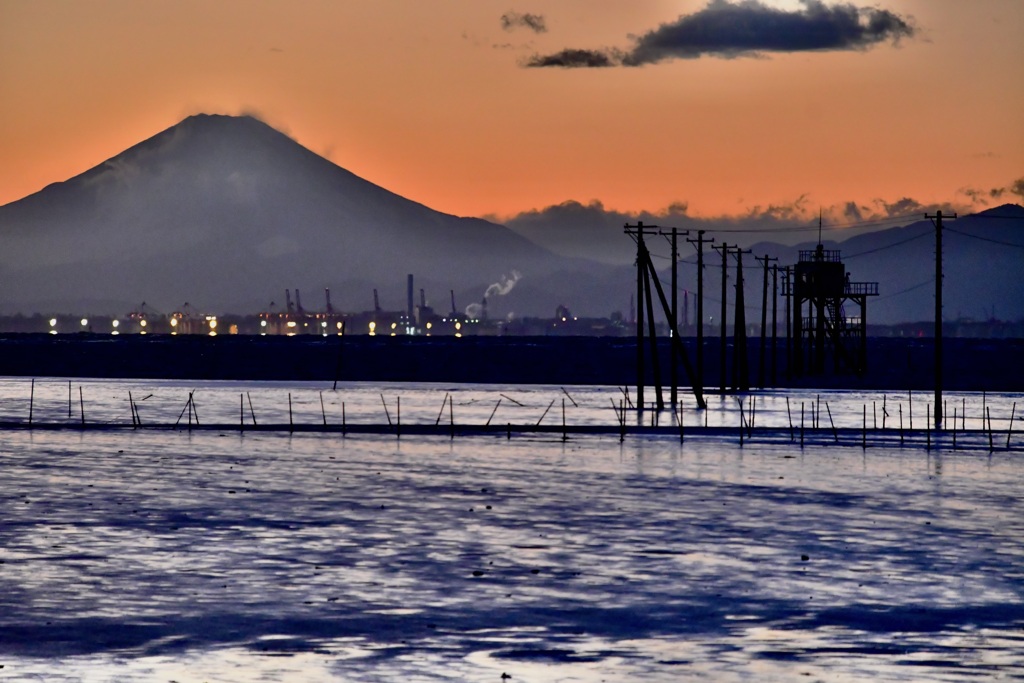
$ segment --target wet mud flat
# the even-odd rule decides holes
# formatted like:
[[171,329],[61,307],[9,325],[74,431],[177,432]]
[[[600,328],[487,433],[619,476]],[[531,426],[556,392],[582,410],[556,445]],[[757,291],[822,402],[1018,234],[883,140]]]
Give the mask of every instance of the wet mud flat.
[[1020,453],[959,453],[839,447],[800,449],[788,444],[739,445],[709,439],[681,445],[676,438],[652,436],[619,442],[614,436],[426,437],[285,433],[102,431],[74,432],[0,431],[5,486],[0,491],[0,680],[177,681],[298,680],[318,681],[447,680],[580,681],[623,680],[1015,680],[1024,674],[1024,511],[1018,492],[1024,468]]

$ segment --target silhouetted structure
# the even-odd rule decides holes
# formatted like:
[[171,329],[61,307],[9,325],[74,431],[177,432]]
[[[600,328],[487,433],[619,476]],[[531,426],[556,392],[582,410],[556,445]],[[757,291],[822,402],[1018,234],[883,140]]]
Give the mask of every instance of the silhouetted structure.
[[[792,369],[795,376],[825,374],[827,356],[831,356],[835,373],[851,372],[862,376],[867,369],[867,332],[866,319],[867,297],[878,295],[878,282],[851,282],[842,262],[839,250],[825,250],[820,242],[814,250],[801,251],[792,278],[785,282],[784,296],[792,297]],[[848,315],[846,303],[854,303],[858,308],[856,315]]]

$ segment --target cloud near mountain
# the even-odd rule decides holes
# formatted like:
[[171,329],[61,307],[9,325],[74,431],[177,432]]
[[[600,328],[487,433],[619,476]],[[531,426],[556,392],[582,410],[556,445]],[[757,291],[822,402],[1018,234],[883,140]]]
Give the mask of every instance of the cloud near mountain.
[[[676,202],[660,210],[628,212],[607,208],[597,199],[587,203],[572,200],[506,217],[488,216],[491,221],[500,222],[532,241],[558,254],[589,259],[604,263],[621,265],[633,262],[635,255],[628,240],[624,240],[623,225],[640,221],[648,224],[713,233],[731,243],[746,245],[767,238],[781,244],[791,244],[816,236],[820,207],[804,195],[791,201],[751,207],[736,215],[692,216],[687,202]],[[965,214],[991,206],[990,196],[961,190],[962,200],[951,204],[932,204],[905,197],[894,200],[877,199],[866,203],[851,201],[820,208],[826,236],[845,238],[904,222],[912,222],[940,209],[946,212]],[[1011,187],[1000,189],[1000,196],[1010,192]]]
[[622,66],[640,66],[675,59],[692,59],[707,56],[730,58],[771,53],[847,50],[864,50],[887,41],[897,43],[900,39],[914,36],[917,30],[910,19],[879,7],[858,7],[849,2],[829,5],[820,0],[804,0],[801,8],[794,10],[779,9],[758,0],[711,0],[703,9],[668,22],[633,39],[633,45],[627,49],[610,48],[592,49],[567,48],[548,55],[535,55],[523,62],[526,67],[563,67],[568,68]]

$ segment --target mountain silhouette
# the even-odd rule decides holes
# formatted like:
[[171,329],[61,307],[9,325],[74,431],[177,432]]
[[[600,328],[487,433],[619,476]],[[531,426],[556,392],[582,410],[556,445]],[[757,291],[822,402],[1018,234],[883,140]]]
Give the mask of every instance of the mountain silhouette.
[[[402,311],[406,305],[406,275],[412,273],[438,312],[450,310],[448,290],[454,290],[460,311],[480,301],[488,287],[517,271],[522,276],[509,294],[488,300],[489,315],[552,315],[560,303],[582,317],[628,312],[635,286],[635,269],[627,264],[635,249],[618,225],[605,225],[583,205],[535,216],[517,232],[492,222],[443,214],[368,182],[311,151],[257,119],[247,116],[195,115],[81,174],[0,208],[1,313],[123,314],[145,301],[151,309],[170,313],[188,301],[194,310],[211,313],[253,313],[283,302],[284,289],[302,289],[307,310],[324,309],[323,288],[329,286],[336,309],[355,311],[372,308],[372,289],[379,289],[382,308]],[[1024,248],[1024,208],[1010,204],[948,222],[944,247],[944,318],[1024,320]],[[853,281],[878,281],[881,296],[869,302],[868,323],[930,320],[934,313],[934,229],[928,220],[826,243],[826,249],[840,249]],[[815,242],[789,246],[760,241],[744,262],[747,322],[759,322],[761,274],[752,255],[775,255],[780,265],[795,264],[799,249],[814,249]],[[718,324],[720,294],[720,257],[709,249],[705,255],[705,315]],[[687,320],[694,323],[696,278],[692,248],[685,250],[680,268],[680,307],[688,300]],[[669,261],[663,239],[652,242],[667,287]],[[734,262],[730,267],[728,301],[731,308],[735,300]],[[571,257],[585,253],[606,263]]]
[[[193,307],[210,312],[254,312],[283,299],[284,288],[303,288],[306,308],[323,308],[323,287],[331,287],[334,305],[359,310],[372,307],[372,288],[379,287],[384,308],[405,309],[406,273],[417,275],[417,287],[429,287],[440,311],[449,309],[448,289],[457,290],[464,305],[477,301],[489,285],[515,270],[523,275],[523,284],[573,265],[504,227],[476,218],[462,218],[441,213],[372,184],[312,152],[261,121],[247,116],[195,115],[75,177],[0,208],[0,234],[5,242],[0,264],[6,286],[2,305],[5,312],[114,308],[117,313],[144,300],[167,311],[189,300]],[[519,296],[508,301],[545,314],[560,303],[537,291],[533,297]],[[503,300],[490,303],[500,311]]]

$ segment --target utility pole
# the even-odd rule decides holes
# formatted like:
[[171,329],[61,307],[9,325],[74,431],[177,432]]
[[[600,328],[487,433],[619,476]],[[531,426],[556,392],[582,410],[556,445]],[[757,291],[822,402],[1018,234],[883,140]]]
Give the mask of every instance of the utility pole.
[[645,370],[643,345],[644,337],[645,307],[649,332],[656,396],[656,405],[659,410],[663,407],[660,372],[658,361],[654,314],[651,298],[649,277],[645,263],[650,260],[649,253],[644,240],[644,234],[656,234],[659,226],[646,226],[639,220],[636,226],[625,224],[624,232],[634,238],[637,244],[637,313],[636,317],[637,337],[637,407],[640,412],[644,409]]
[[771,258],[766,253],[764,257],[754,257],[757,261],[763,263],[763,277],[760,343],[759,386],[761,389],[765,389],[766,359],[767,296],[768,290],[768,278],[769,262],[779,260],[776,258]]
[[721,290],[720,342],[720,370],[719,383],[721,393],[726,393],[727,378],[726,369],[727,343],[726,317],[727,313],[727,274],[728,256],[730,249],[727,243],[723,242],[720,247],[712,247],[716,250],[720,250],[722,257]]
[[[637,408],[641,413],[644,408],[644,374],[645,370],[644,365],[643,339],[644,335],[644,290],[643,265],[641,261],[641,253],[644,248],[642,221],[639,221],[636,229],[637,251],[637,282],[636,305],[636,340],[637,392]],[[630,227],[627,223],[626,230],[629,234]]]
[[650,346],[658,411],[664,408],[661,387],[661,375],[659,370],[658,353],[652,298],[652,282],[657,292],[661,306],[671,332],[670,343],[673,352],[679,355],[693,390],[698,409],[706,408],[702,383],[697,380],[679,335],[676,321],[672,319],[671,307],[665,295],[649,252],[643,238],[644,233],[653,234],[658,226],[644,226],[640,221],[635,227],[626,223],[624,231],[637,242],[638,291],[638,396],[638,408],[642,411],[643,381],[642,312],[645,306],[649,328]]
[[[691,244],[696,244],[697,254],[697,301],[696,314],[697,320],[696,324],[697,344],[696,356],[697,372],[700,385],[704,387],[704,364],[703,360],[704,350],[703,327],[704,323],[703,308],[703,278],[704,266],[703,262],[704,230],[698,230],[697,240],[687,239]],[[714,237],[709,242],[714,243]]]
[[792,375],[793,355],[791,333],[791,301],[793,294],[793,287],[791,266],[785,266],[783,276],[783,290],[786,303],[785,309],[786,323],[786,372],[787,386],[791,383]]
[[742,257],[744,253],[751,253],[750,250],[743,250],[737,246],[735,250],[737,259],[736,300],[734,308],[734,327],[733,331],[734,343],[733,372],[733,387],[735,391],[749,391],[749,367],[747,349],[747,338],[745,314],[745,299]]
[[936,245],[935,262],[936,268],[935,287],[935,358],[934,381],[935,385],[934,406],[934,426],[937,431],[942,429],[942,394],[943,386],[942,379],[943,361],[942,346],[942,263],[943,254],[942,247],[942,224],[943,218],[957,219],[955,212],[952,216],[944,216],[940,209],[934,216],[926,214],[926,218],[933,220],[936,230]]
[[[660,233],[669,239],[672,252],[671,290],[671,316],[674,330],[678,330],[679,325],[678,312],[678,258],[677,239],[680,234],[684,236],[688,235],[690,231],[681,231],[673,226],[668,233]],[[670,367],[671,377],[670,398],[672,407],[678,405],[677,387],[678,383],[678,356],[672,352]]]
[[778,264],[772,266],[772,317],[771,366],[771,385],[774,389],[777,385],[777,296],[778,284]]

